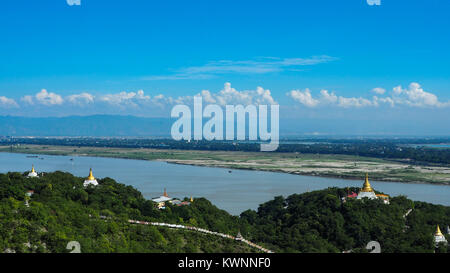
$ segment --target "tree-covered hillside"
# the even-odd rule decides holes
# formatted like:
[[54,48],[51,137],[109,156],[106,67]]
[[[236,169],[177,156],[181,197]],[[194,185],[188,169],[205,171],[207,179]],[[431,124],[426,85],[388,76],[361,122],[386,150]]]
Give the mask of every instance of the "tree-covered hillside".
[[[450,222],[450,207],[412,201],[403,196],[391,198],[389,206],[380,200],[367,200],[348,199],[345,203],[340,198],[347,195],[347,189],[331,188],[324,190],[301,194],[294,194],[287,198],[279,197],[260,206],[257,212],[249,210],[241,214],[241,221],[247,222],[250,227],[247,234],[252,234],[251,239],[257,241],[262,242],[275,251],[290,252],[340,252],[344,251],[361,252],[368,252],[365,248],[370,241],[376,241],[380,243],[382,252],[392,252],[396,253],[411,252],[433,252],[435,248],[433,238],[437,224],[445,228]],[[437,251],[450,251],[449,247],[444,246]],[[404,217],[409,209],[413,209],[408,216]],[[359,190],[352,187],[352,191]]]
[[[180,231],[161,227],[137,225],[128,223],[128,219],[182,224],[201,227],[230,234],[237,234],[239,230],[238,218],[218,209],[205,199],[197,198],[191,206],[177,207],[168,206],[164,211],[156,209],[152,201],[144,199],[141,193],[132,187],[117,183],[109,178],[99,180],[100,186],[84,188],[82,183],[84,179],[75,177],[68,173],[54,172],[39,178],[26,178],[23,174],[17,173],[0,174],[0,252],[69,252],[66,248],[68,241],[79,241],[82,252],[255,252],[244,244],[216,236],[200,234],[192,231]],[[26,206],[26,194],[28,190],[35,190],[28,203],[30,207]]]
[[[53,172],[38,178],[27,178],[21,173],[0,174],[0,252],[70,252],[66,248],[68,241],[79,241],[82,252],[252,252],[257,251],[237,241],[185,230],[175,230],[161,227],[131,224],[128,219],[152,222],[160,222],[205,228],[209,230],[234,235],[240,231],[245,238],[277,252],[340,252],[345,251],[364,252],[366,244],[371,241],[379,241],[382,252],[431,252],[435,250],[433,236],[438,223],[444,232],[450,221],[450,207],[411,201],[404,197],[393,197],[389,206],[378,200],[349,200],[342,202],[341,197],[347,195],[347,189],[330,188],[325,190],[293,195],[286,198],[278,197],[261,205],[257,211],[248,210],[237,217],[217,208],[204,198],[198,198],[189,206],[172,206],[168,204],[166,210],[157,210],[153,202],[144,198],[141,193],[132,187],[118,183],[109,178],[100,179],[97,187],[83,188],[83,178],[75,177],[69,173]],[[448,246],[441,246],[437,251],[450,252]],[[35,191],[31,197],[26,196],[29,190]],[[413,209],[408,216],[404,216],[409,209]]]

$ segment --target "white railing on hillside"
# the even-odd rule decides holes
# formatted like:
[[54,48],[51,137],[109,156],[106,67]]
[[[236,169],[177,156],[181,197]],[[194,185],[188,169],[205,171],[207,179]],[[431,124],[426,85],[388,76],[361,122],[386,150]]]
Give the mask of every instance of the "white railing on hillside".
[[274,252],[270,250],[249,241],[243,238],[239,237],[232,236],[227,234],[211,231],[206,229],[189,226],[187,226],[176,224],[172,224],[156,222],[149,222],[133,220],[128,220],[129,223],[145,225],[161,226],[171,228],[180,229],[191,230],[207,234],[209,234],[238,241],[240,241],[250,246],[266,253],[272,253]]

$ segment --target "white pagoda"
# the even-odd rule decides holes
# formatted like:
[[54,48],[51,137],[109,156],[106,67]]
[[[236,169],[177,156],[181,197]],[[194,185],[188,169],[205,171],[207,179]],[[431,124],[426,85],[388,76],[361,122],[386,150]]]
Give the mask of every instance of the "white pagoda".
[[34,168],[34,165],[32,165],[32,169],[31,172],[28,173],[27,177],[38,177],[38,175]]
[[438,224],[437,227],[434,237],[435,242],[436,246],[440,243],[442,242],[446,244],[447,244],[447,241],[445,237],[442,233]]

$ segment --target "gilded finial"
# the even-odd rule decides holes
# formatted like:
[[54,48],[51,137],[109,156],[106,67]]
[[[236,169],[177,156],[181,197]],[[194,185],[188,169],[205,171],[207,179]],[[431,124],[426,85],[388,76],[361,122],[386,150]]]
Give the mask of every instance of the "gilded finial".
[[34,173],[35,172],[34,165],[33,163],[31,172]]
[[90,168],[90,170],[89,175],[87,179],[90,180],[95,180],[95,177],[93,175],[92,168]]
[[363,185],[363,189],[362,187],[361,191],[366,192],[373,192],[373,190],[370,184],[368,177],[368,173],[366,173],[365,181]]
[[192,195],[190,198],[190,202],[192,203],[194,201]]
[[443,236],[443,235],[440,229],[439,225],[437,225],[437,227],[436,231],[435,236]]
[[166,188],[164,188],[164,191],[163,196],[168,197],[167,190],[166,192]]

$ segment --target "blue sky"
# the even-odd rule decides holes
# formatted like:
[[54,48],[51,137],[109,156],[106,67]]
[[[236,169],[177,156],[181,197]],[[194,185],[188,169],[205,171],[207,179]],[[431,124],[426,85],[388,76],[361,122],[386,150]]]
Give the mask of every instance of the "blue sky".
[[[340,114],[343,119],[360,114],[370,120],[377,120],[373,113],[390,112],[387,118],[400,120],[406,115],[425,117],[442,121],[444,116],[450,114],[450,52],[450,2],[446,0],[381,0],[381,6],[369,6],[365,0],[253,1],[193,1],[81,0],[81,5],[68,5],[65,0],[5,0],[0,10],[0,114],[31,116],[60,116],[77,114],[114,113],[150,116],[169,116],[171,103],[186,101],[203,90],[208,90],[213,102],[227,96],[227,103],[245,102],[244,98],[251,97],[250,101],[276,102],[282,106],[282,116],[295,118],[310,117],[324,118]],[[226,83],[231,83],[230,92],[219,92],[227,89]],[[262,86],[264,96],[256,90]]]

